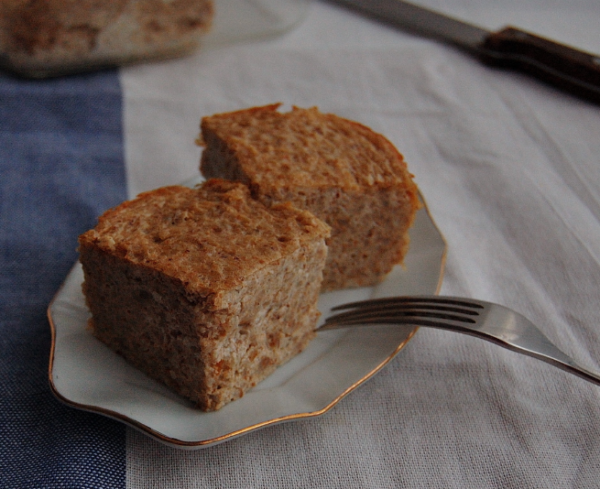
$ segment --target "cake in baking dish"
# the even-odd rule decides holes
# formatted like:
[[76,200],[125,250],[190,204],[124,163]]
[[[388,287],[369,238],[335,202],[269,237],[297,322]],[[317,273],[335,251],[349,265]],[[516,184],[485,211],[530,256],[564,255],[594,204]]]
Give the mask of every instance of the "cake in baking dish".
[[309,210],[332,227],[323,283],[323,291],[377,284],[395,265],[402,262],[409,245],[409,229],[420,205],[417,188],[402,156],[386,138],[363,125],[331,114],[322,113],[316,108],[305,109],[294,107],[291,111],[283,113],[278,110],[280,103],[203,117],[199,143],[204,146],[200,166],[202,174],[208,178],[217,177],[241,182],[249,186],[254,196],[269,205],[288,201],[301,208]]
[[85,70],[97,67],[112,66],[145,59],[164,58],[183,54],[197,47],[201,38],[210,28],[214,14],[213,0],[1,0],[0,10],[0,61],[8,68],[28,76],[47,76]]
[[79,250],[85,278],[83,289],[91,313],[90,328],[95,336],[149,376],[165,384],[206,411],[216,410],[238,398],[281,365],[304,349],[314,336],[318,317],[317,302],[327,250],[325,241],[329,234],[328,226],[308,212],[287,203],[267,207],[253,198],[245,185],[214,179],[194,189],[178,186],[166,187],[145,193],[101,215],[96,227],[79,236]]

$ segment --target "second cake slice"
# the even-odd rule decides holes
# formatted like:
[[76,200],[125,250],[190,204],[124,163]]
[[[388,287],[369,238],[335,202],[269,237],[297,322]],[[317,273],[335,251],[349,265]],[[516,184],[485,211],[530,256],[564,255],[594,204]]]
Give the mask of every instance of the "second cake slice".
[[408,231],[419,205],[417,188],[402,156],[386,138],[361,124],[330,114],[324,114],[315,108],[307,109],[296,108],[287,113],[278,112],[278,104],[203,117],[201,124],[201,141],[205,148],[202,154],[201,171],[205,177],[218,177],[243,182],[249,186],[254,196],[267,204],[289,201],[301,208],[307,209],[332,227],[326,268],[324,272],[323,291],[371,285],[381,282],[394,265],[402,262],[409,245]]

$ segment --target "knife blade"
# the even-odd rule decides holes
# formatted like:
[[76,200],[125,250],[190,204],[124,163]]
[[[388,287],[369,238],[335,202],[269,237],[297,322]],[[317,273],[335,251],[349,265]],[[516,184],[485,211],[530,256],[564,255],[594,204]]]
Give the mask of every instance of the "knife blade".
[[333,0],[364,14],[414,33],[449,43],[475,56],[481,61],[490,66],[518,70],[579,97],[600,104],[600,56],[586,52],[511,26],[493,32],[403,0]]

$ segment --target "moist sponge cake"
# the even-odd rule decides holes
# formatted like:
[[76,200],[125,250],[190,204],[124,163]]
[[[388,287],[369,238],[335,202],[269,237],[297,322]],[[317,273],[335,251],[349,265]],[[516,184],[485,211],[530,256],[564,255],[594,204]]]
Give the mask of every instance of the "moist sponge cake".
[[278,112],[280,103],[205,117],[201,121],[200,144],[204,145],[200,167],[205,177],[218,177],[243,182],[249,186],[254,196],[268,205],[288,201],[301,208],[308,209],[332,227],[323,285],[323,291],[376,284],[381,281],[394,265],[402,262],[409,245],[408,231],[419,207],[418,192],[403,157],[385,137],[358,123],[330,114],[323,114],[316,108],[303,109],[295,107],[289,113]]
[[235,182],[211,180],[194,189],[177,186],[161,188],[141,195],[101,215],[96,227],[79,236],[79,250],[85,278],[83,289],[92,316],[89,323],[93,334],[149,376],[165,384],[206,411],[215,410],[238,398],[286,361],[303,350],[314,336],[318,317],[317,302],[327,250],[325,240],[329,235],[328,226],[308,212],[284,204],[267,207],[252,198],[247,187]]

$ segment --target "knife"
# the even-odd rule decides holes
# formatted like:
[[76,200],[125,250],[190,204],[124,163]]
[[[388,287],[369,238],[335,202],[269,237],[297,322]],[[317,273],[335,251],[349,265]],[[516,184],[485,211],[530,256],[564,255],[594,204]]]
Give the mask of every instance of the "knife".
[[495,32],[491,32],[482,28],[402,0],[334,0],[340,3],[373,17],[417,34],[450,43],[477,57],[487,65],[518,70],[579,97],[600,104],[600,56],[585,52],[510,26]]

